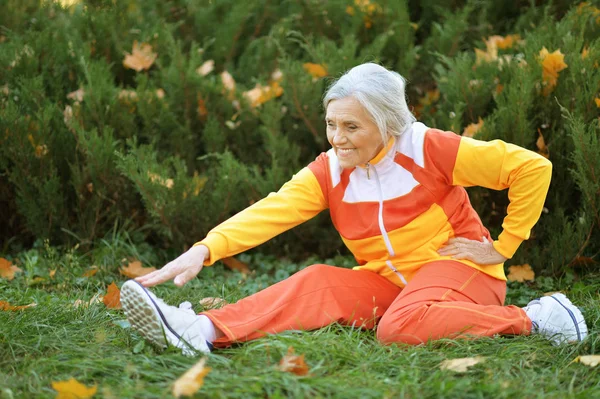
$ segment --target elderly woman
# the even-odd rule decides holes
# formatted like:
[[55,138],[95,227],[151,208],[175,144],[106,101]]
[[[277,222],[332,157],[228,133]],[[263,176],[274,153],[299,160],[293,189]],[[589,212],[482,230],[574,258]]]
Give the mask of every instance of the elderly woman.
[[[405,81],[400,75],[370,62],[351,69],[328,89],[323,101],[328,142],[333,147],[299,172],[280,189],[214,228],[188,251],[154,273],[126,282],[121,289],[122,306],[133,327],[158,346],[174,345],[188,354],[293,329],[313,330],[335,322],[370,329],[377,326],[377,337],[383,344],[397,343],[418,344],[442,338],[461,338],[539,333],[558,343],[584,340],[588,330],[581,312],[561,293],[531,301],[525,308],[504,305],[507,284],[502,262],[512,257],[539,218],[551,179],[551,163],[536,153],[499,140],[484,142],[431,128],[415,120],[405,101]],[[194,278],[203,267],[256,246],[328,209],[336,229],[359,264],[352,269],[320,264],[313,265],[276,284],[237,302],[196,315],[192,310],[167,305],[145,288],[173,279],[179,287]],[[477,185],[497,190],[507,189],[510,201],[500,236],[494,241],[469,202],[465,187]]]

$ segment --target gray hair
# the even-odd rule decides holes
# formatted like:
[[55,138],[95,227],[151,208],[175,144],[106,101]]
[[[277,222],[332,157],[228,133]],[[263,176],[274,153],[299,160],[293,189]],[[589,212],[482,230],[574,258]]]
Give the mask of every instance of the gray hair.
[[364,63],[349,70],[340,78],[331,84],[324,96],[323,105],[325,109],[331,101],[352,96],[365,108],[380,131],[384,143],[387,143],[391,136],[398,138],[416,119],[408,108],[405,95],[405,79],[399,74],[375,63]]

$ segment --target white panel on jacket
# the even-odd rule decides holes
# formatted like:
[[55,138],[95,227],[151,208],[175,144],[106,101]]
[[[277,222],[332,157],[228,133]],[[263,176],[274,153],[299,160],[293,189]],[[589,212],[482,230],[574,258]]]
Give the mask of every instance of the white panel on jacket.
[[329,163],[329,167],[332,183],[332,188],[336,186],[340,183],[341,175],[342,170],[337,157],[333,148],[327,151],[327,155]]
[[380,185],[377,184],[377,178],[374,171],[370,171],[370,178],[367,177],[366,169],[358,167],[350,174],[348,186],[345,191],[343,201],[348,203],[367,202],[378,202],[380,198],[379,189],[379,185],[381,188],[383,201],[395,198],[400,197],[409,193],[419,184],[414,178],[412,174],[401,166],[392,161],[392,165],[385,167],[383,172],[378,173]]
[[401,135],[397,149],[398,151],[412,159],[420,167],[424,168],[424,145],[425,133],[429,128],[421,122],[414,122],[411,127]]

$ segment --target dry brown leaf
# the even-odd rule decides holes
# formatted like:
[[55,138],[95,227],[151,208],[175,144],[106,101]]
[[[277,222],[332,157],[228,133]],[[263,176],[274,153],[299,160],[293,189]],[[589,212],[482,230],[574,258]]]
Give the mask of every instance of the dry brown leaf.
[[9,280],[9,281],[14,279],[14,276],[16,272],[21,272],[23,271],[19,268],[13,265],[12,264],[11,262],[4,258],[0,258],[0,278],[3,278]]
[[521,265],[515,265],[509,267],[509,273],[507,277],[509,281],[515,281],[520,282],[529,281],[533,281],[535,277],[535,273],[534,272],[529,264],[525,264]]
[[546,158],[549,158],[549,151],[548,147],[547,147],[543,136],[539,128],[538,130],[538,134],[539,134],[538,138],[536,142],[536,145],[538,149],[538,153]]
[[137,101],[138,100],[138,96],[136,91],[135,90],[127,89],[123,89],[119,91],[118,95],[118,99],[127,104],[130,104]]
[[450,370],[456,372],[466,372],[468,368],[484,361],[486,357],[476,356],[477,357],[464,358],[452,359],[444,360],[440,365],[440,370]]
[[226,266],[233,270],[237,270],[244,274],[248,274],[251,272],[247,264],[236,259],[232,257],[222,258],[221,260]]
[[98,303],[103,303],[103,301],[104,297],[97,293],[87,302],[82,301],[84,300],[78,299],[74,302],[72,306],[76,308],[81,307],[87,308],[89,306]]
[[123,267],[120,269],[120,273],[130,278],[134,278],[146,275],[156,270],[156,267],[143,267],[140,261],[137,260],[129,262],[127,267]]
[[12,305],[8,302],[4,301],[0,301],[0,311],[17,311],[22,310],[28,308],[37,306],[37,304],[36,303],[32,303],[27,305],[15,306]]
[[589,257],[581,256],[577,256],[569,265],[569,266],[574,267],[581,267],[594,265],[598,263],[595,259]]
[[279,69],[277,69],[273,71],[271,75],[271,80],[274,82],[280,82],[283,78],[283,72]]
[[97,386],[88,387],[80,383],[73,378],[72,378],[67,381],[52,381],[52,388],[57,391],[56,399],[86,399],[90,398],[95,395],[97,390]]
[[204,377],[210,372],[211,368],[209,367],[205,367],[206,362],[206,358],[203,358],[199,361],[174,382],[172,390],[173,395],[177,398],[184,396],[190,396],[197,392],[202,386],[204,382]]
[[54,278],[55,275],[57,271],[57,269],[53,269],[49,271],[49,276],[50,278]]
[[71,106],[70,105],[66,105],[64,110],[63,113],[64,121],[67,126],[71,131],[72,127],[70,125],[73,118],[73,110]]
[[223,86],[231,93],[231,92],[235,91],[235,81],[231,74],[227,71],[223,71],[220,75],[222,82]]
[[150,172],[146,172],[151,182],[160,184],[161,185],[169,189],[172,189],[174,185],[174,180],[170,178],[164,178],[159,175],[155,173]]
[[98,267],[96,266],[92,266],[92,267],[85,272],[84,272],[82,276],[85,277],[93,277],[98,271]]
[[197,107],[197,111],[198,115],[202,118],[204,118],[208,115],[208,111],[204,100],[200,94],[198,94],[197,97],[197,102],[198,106]]
[[108,287],[106,295],[103,298],[103,302],[107,308],[116,309],[121,309],[120,294],[120,290],[113,281]]
[[288,372],[301,376],[307,375],[309,371],[308,366],[305,362],[304,355],[294,355],[294,348],[290,346],[287,353],[281,360],[277,368],[281,371]]
[[138,44],[137,40],[133,43],[132,54],[126,53],[123,65],[127,68],[133,69],[139,72],[143,70],[148,70],[153,64],[157,57],[157,54],[152,52],[152,47],[149,43],[144,43]]
[[224,306],[228,304],[228,302],[221,298],[215,297],[205,297],[199,301],[199,304],[203,306],[206,309],[210,309],[219,308]]
[[591,367],[595,367],[600,364],[600,355],[584,355],[582,356],[578,356],[574,361],[574,362],[578,362]]

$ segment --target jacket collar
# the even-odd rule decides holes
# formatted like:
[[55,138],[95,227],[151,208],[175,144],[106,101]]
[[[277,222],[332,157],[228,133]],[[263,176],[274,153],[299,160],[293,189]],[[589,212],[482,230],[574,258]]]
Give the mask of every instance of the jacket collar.
[[[394,147],[395,143],[395,138],[391,137],[386,146],[372,159],[368,162],[368,163],[372,166],[376,165],[382,162],[391,151]],[[358,166],[362,167],[360,168],[366,168],[367,164],[362,164]]]

